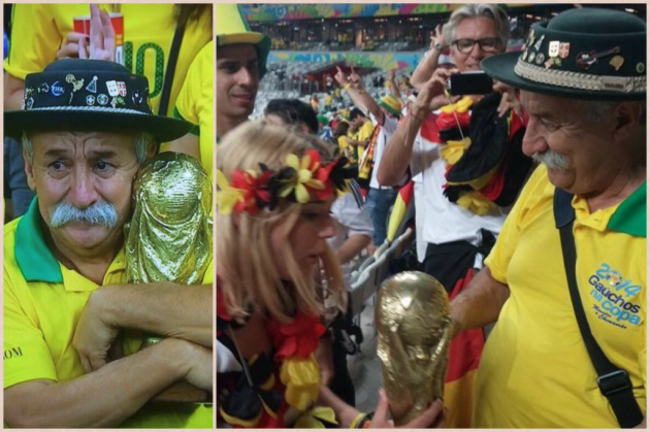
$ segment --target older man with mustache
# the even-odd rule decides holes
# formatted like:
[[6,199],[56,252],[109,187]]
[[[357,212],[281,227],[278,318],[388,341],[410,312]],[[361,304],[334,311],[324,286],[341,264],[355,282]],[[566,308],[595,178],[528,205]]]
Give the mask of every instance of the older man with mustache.
[[[181,137],[192,128],[188,122],[153,115],[148,102],[148,79],[132,74],[120,64],[103,61],[68,59],[52,63],[42,72],[26,76],[23,110],[4,112],[5,131],[9,136],[22,137],[28,183],[37,195],[26,214],[4,227],[4,420],[9,427],[45,428],[136,427],[155,428],[212,427],[212,410],[202,405],[161,405],[148,402],[174,383],[185,381],[208,392],[212,390],[212,270],[205,271],[203,285],[181,286],[171,282],[126,284],[125,223],[131,219],[133,182],[140,167],[157,152],[157,143]],[[168,337],[158,343],[127,356],[119,355],[119,329],[135,329]]]
[[646,23],[634,15],[613,10],[584,8],[565,11],[549,21],[533,25],[524,51],[485,59],[480,65],[493,78],[519,89],[521,101],[530,118],[523,141],[523,152],[542,164],[532,175],[507,219],[485,266],[465,291],[450,303],[455,333],[497,321],[482,355],[477,376],[474,428],[645,428],[646,396],[646,133]]

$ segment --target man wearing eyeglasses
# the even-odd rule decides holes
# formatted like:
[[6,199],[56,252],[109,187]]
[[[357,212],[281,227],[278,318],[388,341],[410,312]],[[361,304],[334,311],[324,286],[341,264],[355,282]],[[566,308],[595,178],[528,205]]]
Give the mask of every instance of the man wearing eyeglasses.
[[[511,108],[519,109],[513,91],[500,84],[502,92],[484,96],[476,95],[461,100],[471,105],[471,119],[457,106],[453,115],[437,112],[440,108],[458,100],[448,98],[443,91],[451,75],[461,72],[480,71],[481,60],[505,51],[509,34],[508,16],[502,8],[492,4],[468,4],[455,10],[444,27],[437,27],[428,53],[419,64],[411,78],[411,84],[420,91],[411,108],[386,146],[384,158],[388,162],[379,166],[378,179],[381,185],[397,185],[409,168],[414,182],[418,260],[422,263],[423,271],[437,278],[445,287],[451,299],[464,290],[474,274],[483,267],[483,258],[487,255],[530,168],[531,162],[521,152],[521,136],[516,143],[512,139],[510,125],[523,126],[518,115],[512,115]],[[445,405],[448,411],[445,427],[471,427],[472,383],[485,339],[483,329],[479,328],[458,335],[452,342],[445,386]],[[439,66],[439,57],[448,46],[455,68]],[[515,179],[503,162],[509,156],[516,156],[508,166],[522,167]],[[458,170],[465,170],[465,184],[451,181]],[[449,121],[445,127],[440,121],[445,114]],[[454,159],[449,153],[462,152]],[[503,185],[514,185],[509,190]]]

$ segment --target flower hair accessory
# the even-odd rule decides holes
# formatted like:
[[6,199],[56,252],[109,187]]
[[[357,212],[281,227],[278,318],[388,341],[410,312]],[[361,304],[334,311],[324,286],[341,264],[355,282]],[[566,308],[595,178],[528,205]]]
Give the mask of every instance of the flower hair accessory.
[[234,170],[230,183],[221,171],[216,171],[217,190],[216,199],[218,211],[223,215],[246,212],[254,215],[258,209],[268,208],[272,210],[276,207],[280,198],[303,204],[312,201],[321,201],[326,199],[333,193],[343,194],[349,191],[349,181],[357,176],[358,171],[356,165],[350,165],[346,157],[340,157],[325,165],[321,165],[319,152],[313,149],[306,152],[302,159],[294,154],[287,155],[284,167],[277,171],[270,170],[263,163],[259,163],[260,171],[250,170]]

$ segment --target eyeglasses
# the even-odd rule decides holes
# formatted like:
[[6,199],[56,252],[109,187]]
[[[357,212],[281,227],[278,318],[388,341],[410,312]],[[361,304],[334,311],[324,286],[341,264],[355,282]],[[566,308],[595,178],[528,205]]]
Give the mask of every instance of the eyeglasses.
[[455,45],[459,52],[467,54],[471,52],[475,44],[479,44],[480,49],[485,52],[492,53],[497,51],[500,45],[500,42],[498,38],[485,38],[480,40],[468,39],[459,39],[452,42],[452,45]]

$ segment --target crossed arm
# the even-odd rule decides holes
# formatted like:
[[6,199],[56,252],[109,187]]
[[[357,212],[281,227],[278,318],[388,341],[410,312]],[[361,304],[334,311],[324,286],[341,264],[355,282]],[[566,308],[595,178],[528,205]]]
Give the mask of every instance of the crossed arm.
[[[57,382],[46,380],[27,381],[4,389],[5,421],[11,427],[45,428],[56,427],[62,428],[116,427],[138,411],[146,402],[175,382],[185,380],[195,386],[208,391],[212,390],[213,375],[212,352],[212,322],[213,306],[211,286],[182,286],[171,283],[154,283],[145,285],[117,285],[102,287],[91,295],[78,323],[73,345],[78,351],[87,374],[67,382]],[[120,328],[133,328],[156,333],[168,337],[160,342],[125,358],[108,362],[108,352]]]

